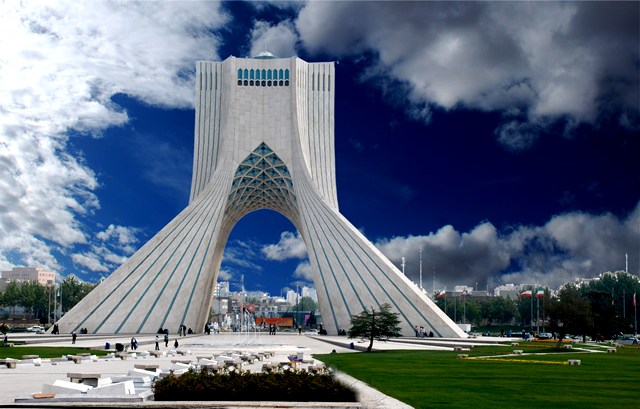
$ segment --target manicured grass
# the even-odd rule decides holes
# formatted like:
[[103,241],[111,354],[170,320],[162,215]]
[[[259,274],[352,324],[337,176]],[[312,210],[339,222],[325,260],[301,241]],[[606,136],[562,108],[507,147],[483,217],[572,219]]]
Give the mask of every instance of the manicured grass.
[[48,347],[30,346],[28,347],[4,347],[0,348],[0,358],[7,358],[20,359],[24,355],[37,355],[41,358],[58,358],[64,355],[75,355],[81,353],[92,353],[100,357],[114,351],[102,350],[94,350],[71,347]]
[[[523,407],[596,409],[614,407],[637,407],[640,403],[640,349],[623,348],[614,353],[595,353],[561,352],[530,356],[511,356],[499,361],[475,359],[457,359],[458,352],[438,351],[394,351],[316,355],[314,357],[337,369],[363,381],[379,390],[416,408],[470,408]],[[484,354],[492,356],[510,352],[514,347],[495,347],[497,352]],[[562,365],[569,359],[581,359],[582,366]],[[491,346],[469,353],[470,357],[482,355]],[[522,345],[516,349],[530,348]]]

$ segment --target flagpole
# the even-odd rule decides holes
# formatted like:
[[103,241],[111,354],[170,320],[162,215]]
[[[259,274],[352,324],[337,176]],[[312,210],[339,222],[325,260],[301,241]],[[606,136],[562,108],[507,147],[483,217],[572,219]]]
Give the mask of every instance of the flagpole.
[[636,293],[634,292],[633,300],[634,310],[634,335],[637,336],[637,314],[636,297]]
[[531,295],[530,300],[531,309],[530,318],[530,326],[531,332],[533,329],[533,295]]
[[545,332],[545,326],[544,309],[544,301],[545,297],[544,294],[542,298],[543,300],[543,310],[542,308],[543,315],[542,319],[544,320],[542,322],[543,326],[543,332]]
[[540,314],[539,307],[540,307],[539,298],[536,297],[537,301],[537,309],[536,330],[538,334],[540,333],[539,328],[539,318]]
[[419,255],[420,259],[419,274],[419,286],[421,290],[423,289],[422,282],[422,249],[420,249]]

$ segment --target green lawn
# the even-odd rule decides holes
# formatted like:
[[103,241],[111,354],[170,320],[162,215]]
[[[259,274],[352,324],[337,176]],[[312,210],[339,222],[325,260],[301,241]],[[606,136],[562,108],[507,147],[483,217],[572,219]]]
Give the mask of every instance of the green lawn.
[[114,351],[102,350],[94,350],[71,347],[49,347],[29,346],[27,347],[0,347],[0,358],[6,358],[21,359],[23,355],[37,355],[41,358],[58,358],[64,355],[75,355],[81,353],[92,353],[100,357]]
[[[614,353],[583,353],[562,351],[551,347],[543,348],[537,345],[522,345],[517,347],[485,347],[469,353],[470,357],[489,356],[506,361],[495,361],[476,359],[457,359],[458,352],[438,351],[394,351],[314,355],[314,357],[337,369],[363,381],[386,394],[394,397],[416,408],[479,408],[520,407],[600,409],[617,407],[622,408],[640,407],[640,349],[623,348]],[[517,348],[525,351],[540,350],[545,355],[494,357],[502,353],[507,353]],[[578,366],[562,365],[569,359],[580,359],[582,364]]]

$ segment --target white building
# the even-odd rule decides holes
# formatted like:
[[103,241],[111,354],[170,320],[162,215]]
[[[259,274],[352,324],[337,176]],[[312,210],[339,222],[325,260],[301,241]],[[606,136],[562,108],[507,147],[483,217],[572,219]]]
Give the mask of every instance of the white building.
[[301,292],[302,297],[308,297],[312,299],[317,303],[318,300],[317,295],[315,288],[308,287],[304,286],[306,287],[302,287]]
[[520,286],[512,283],[502,285],[498,286],[494,289],[494,296],[499,297],[505,298],[509,298],[515,301],[519,296],[520,292]]
[[414,334],[414,325],[424,326],[439,337],[466,337],[465,333],[419,290],[339,212],[336,184],[334,142],[335,70],[333,62],[309,63],[298,58],[276,58],[267,52],[253,58],[228,58],[221,62],[201,61],[196,64],[196,101],[193,172],[189,205],[61,320],[59,329],[65,333],[84,326],[97,333],[127,333],[154,332],[160,327],[176,327],[182,323],[190,328],[203,328],[208,316],[226,242],[235,224],[247,214],[260,209],[270,209],[283,215],[296,227],[306,246],[324,328],[332,335],[350,326],[351,316],[367,308],[388,303],[399,315],[401,331],[406,335]]

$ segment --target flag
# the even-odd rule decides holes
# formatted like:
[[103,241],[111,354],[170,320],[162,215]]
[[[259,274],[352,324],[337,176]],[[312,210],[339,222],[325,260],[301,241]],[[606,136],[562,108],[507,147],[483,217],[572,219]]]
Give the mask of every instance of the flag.
[[435,297],[439,299],[440,298],[441,298],[445,297],[446,293],[446,292],[447,291],[443,290]]
[[520,294],[520,296],[525,297],[532,297],[532,290],[528,290],[523,292]]
[[633,300],[633,306],[636,307],[636,294],[634,291]]
[[537,297],[535,298],[540,298],[544,297],[544,290],[542,289],[538,289],[538,291],[537,291],[535,296]]

